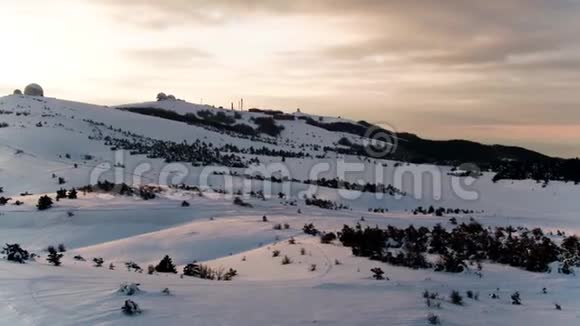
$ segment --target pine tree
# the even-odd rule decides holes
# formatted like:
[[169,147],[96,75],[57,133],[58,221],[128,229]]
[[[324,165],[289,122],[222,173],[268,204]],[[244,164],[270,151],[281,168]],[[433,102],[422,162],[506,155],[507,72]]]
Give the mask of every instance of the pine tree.
[[63,256],[63,254],[57,252],[57,250],[52,246],[48,247],[48,249],[49,253],[46,260],[55,266],[59,266],[61,265],[61,261],[60,261]]
[[21,248],[19,244],[5,244],[7,245],[3,248],[1,253],[5,255],[5,259],[19,263],[23,263],[30,258],[30,256],[29,252]]
[[431,205],[428,209],[427,214],[433,214],[435,211],[434,207],[432,206]]
[[67,197],[69,198],[67,199],[77,199],[77,192],[75,188],[72,188],[69,192]]
[[51,208],[53,204],[53,199],[46,195],[43,196],[41,196],[38,200],[37,206],[38,210],[45,210]]
[[155,268],[155,272],[156,271],[160,273],[177,273],[176,267],[175,266],[172,260],[167,254],[159,263]]
[[452,291],[450,295],[451,303],[455,304],[456,305],[463,305],[463,298],[460,294],[459,292],[454,290],[455,291]]
[[56,200],[58,201],[62,198],[66,198],[66,193],[67,193],[66,189],[62,188],[56,191]]
[[373,268],[372,267],[371,271],[373,274],[372,278],[373,277],[376,280],[383,280],[384,278],[383,273],[384,275],[384,271],[381,268],[377,267]]

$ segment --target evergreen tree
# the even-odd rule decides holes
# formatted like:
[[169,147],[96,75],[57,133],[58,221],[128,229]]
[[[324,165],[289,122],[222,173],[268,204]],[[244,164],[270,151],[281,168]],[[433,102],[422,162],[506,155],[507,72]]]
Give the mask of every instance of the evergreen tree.
[[75,188],[72,188],[69,192],[67,197],[69,198],[67,199],[77,199],[77,192]]
[[579,253],[580,253],[580,242],[577,236],[573,235],[566,238],[562,240],[561,247],[564,249],[571,255],[575,255]]
[[167,254],[159,263],[155,268],[155,272],[156,271],[160,273],[177,273],[176,267],[175,266],[172,260]]
[[58,202],[61,198],[65,198],[67,197],[66,193],[67,193],[66,189],[62,188],[56,191],[56,199]]
[[53,199],[46,195],[43,196],[41,196],[38,200],[37,206],[38,210],[45,210],[51,208],[53,204]]
[[5,244],[7,245],[3,248],[1,253],[5,255],[5,259],[19,263],[23,263],[30,258],[30,256],[29,252],[21,248],[19,244]]
[[443,254],[447,253],[446,245],[448,237],[448,234],[444,228],[440,224],[436,224],[433,228],[431,232],[431,237],[429,253],[434,254],[434,253],[439,254]]
[[451,292],[450,297],[451,303],[455,304],[456,305],[463,305],[463,298],[460,294],[459,292],[454,290],[454,291]]
[[373,277],[376,280],[383,280],[384,278],[384,272],[381,268],[377,267],[373,268],[372,267],[371,271],[373,274],[372,278]]
[[434,207],[432,206],[431,205],[428,209],[427,214],[433,214],[435,211]]
[[60,261],[63,256],[63,254],[57,252],[57,250],[52,246],[48,247],[48,249],[49,253],[46,260],[55,266],[59,266],[61,265],[61,261]]

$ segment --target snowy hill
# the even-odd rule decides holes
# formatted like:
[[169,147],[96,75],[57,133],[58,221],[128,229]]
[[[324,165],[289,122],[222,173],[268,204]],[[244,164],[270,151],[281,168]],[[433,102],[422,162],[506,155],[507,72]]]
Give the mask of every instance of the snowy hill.
[[[514,238],[523,239],[536,227],[544,232],[530,247],[547,239],[559,247],[567,236],[580,233],[578,217],[580,186],[565,181],[494,180],[494,171],[473,175],[449,165],[415,164],[366,155],[360,151],[369,140],[358,131],[368,127],[365,123],[301,113],[241,112],[170,100],[106,107],[43,97],[13,95],[0,98],[0,196],[7,200],[0,208],[0,236],[5,243],[16,243],[41,257],[23,264],[0,259],[0,324],[25,325],[127,324],[266,325],[428,325],[427,315],[437,315],[443,325],[577,325],[580,296],[574,275],[559,273],[563,260],[550,261],[550,271],[535,272],[515,259],[508,264],[492,258],[466,259],[462,273],[438,272],[433,268],[410,268],[359,255],[339,239],[322,243],[320,235],[306,235],[302,227],[311,223],[321,232],[338,232],[346,225],[375,228],[434,228],[438,223],[448,230],[476,221],[486,228],[513,226],[520,229],[501,239],[506,247]],[[196,261],[216,270],[234,268],[238,274],[229,282],[180,275],[185,266]],[[172,258],[179,274],[147,273],[147,266],[156,265],[166,254]],[[65,245],[61,267],[52,266],[46,260],[48,246]],[[140,283],[142,292],[130,297],[116,292],[122,282]],[[119,310],[126,299],[137,301],[143,313],[127,317]],[[409,150],[415,136],[390,133],[390,141]],[[55,200],[50,209],[40,210],[36,206],[45,194]],[[450,303],[450,291],[459,290],[464,297],[463,306]],[[391,238],[385,250],[395,252],[410,250]],[[374,280],[370,270],[380,266],[389,280]],[[440,293],[428,307],[422,292]],[[77,195],[56,200],[56,193],[62,188],[68,196],[74,187]],[[532,152],[512,149],[520,157],[544,157]],[[130,261],[143,268],[142,274],[124,267]],[[437,264],[438,254],[423,253],[429,263]],[[513,305],[511,296],[518,291],[523,304]],[[94,267],[93,258],[104,258],[103,267]],[[480,294],[478,300],[468,298],[467,291]],[[508,155],[502,149],[492,155]],[[382,138],[380,146],[392,145]],[[167,287],[172,295],[161,293]]]

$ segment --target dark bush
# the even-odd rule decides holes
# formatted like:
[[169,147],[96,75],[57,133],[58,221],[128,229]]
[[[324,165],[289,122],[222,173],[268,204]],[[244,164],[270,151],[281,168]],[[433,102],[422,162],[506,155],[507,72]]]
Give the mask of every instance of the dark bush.
[[234,204],[242,207],[246,207],[250,208],[253,206],[250,204],[245,202],[239,197],[235,197],[233,202]]
[[513,306],[514,305],[521,305],[521,302],[520,293],[516,291],[511,296]]
[[133,315],[140,314],[141,312],[141,310],[138,304],[131,300],[126,300],[122,308],[121,308],[123,313],[127,315]]
[[95,257],[97,258],[93,258],[94,266],[97,267],[102,267],[103,263],[104,263],[104,259],[100,257]]
[[450,295],[450,302],[456,305],[463,305],[463,298],[459,292],[454,290],[453,290]]
[[430,312],[427,318],[429,324],[434,325],[439,325],[440,323],[439,317],[436,315]]
[[21,248],[19,244],[6,244],[1,253],[5,255],[5,259],[9,261],[11,261],[19,263],[24,263],[31,258],[29,252]]
[[2,196],[1,198],[0,196],[0,206],[4,206],[5,205],[10,201],[13,199],[11,198],[7,198]]
[[257,117],[252,119],[257,126],[257,130],[259,133],[263,133],[274,137],[277,137],[281,132],[284,128],[283,126],[278,126],[273,118],[269,117]]
[[224,271],[224,269],[212,269],[211,267],[195,262],[185,265],[183,272],[183,275],[193,277],[204,279],[223,281],[230,281],[237,275],[237,271],[231,268],[227,271]]
[[142,268],[137,264],[135,262],[129,261],[130,262],[126,262],[125,265],[128,271],[130,271],[132,270],[136,272],[142,272]]
[[311,223],[309,224],[305,224],[303,228],[303,232],[310,235],[315,236],[319,234],[320,232],[320,231],[316,229],[314,225]]
[[337,239],[337,237],[335,233],[331,232],[327,233],[324,233],[321,237],[321,243],[326,244],[328,244]]

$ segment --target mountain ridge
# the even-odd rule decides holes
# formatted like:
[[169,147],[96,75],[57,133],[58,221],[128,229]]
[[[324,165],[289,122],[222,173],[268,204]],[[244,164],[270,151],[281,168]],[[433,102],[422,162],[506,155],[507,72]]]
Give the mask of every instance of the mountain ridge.
[[[143,137],[141,141],[148,139],[171,142],[176,146],[185,141],[190,143],[202,141],[206,146],[214,145],[222,151],[241,154],[245,153],[283,157],[325,157],[332,153],[421,164],[429,164],[455,166],[469,165],[470,169],[499,172],[497,179],[519,179],[532,178],[539,181],[558,180],[580,182],[580,164],[579,160],[553,157],[518,146],[489,145],[463,139],[443,140],[424,139],[415,134],[403,132],[393,132],[367,122],[340,118],[318,116],[300,112],[286,113],[281,111],[254,109],[247,111],[236,111],[208,105],[201,105],[179,100],[163,100],[113,106],[104,106],[52,98],[20,95],[10,95],[0,98],[1,119],[6,125],[46,124],[48,118],[55,125],[73,130],[75,125],[81,134],[85,132],[86,125],[80,126],[74,121],[75,113],[86,123],[95,123],[91,128],[107,126],[111,130],[120,130],[131,135]],[[150,151],[154,148],[130,145],[118,138],[117,143],[138,152]],[[167,160],[178,159],[173,155],[163,157]],[[4,119],[14,113],[12,121]],[[217,162],[226,162],[216,155]]]
[[[439,151],[444,150],[445,145],[473,146],[486,150],[488,155],[492,155],[495,151],[496,156],[506,155],[506,159],[546,159],[550,158],[563,159],[563,158],[550,156],[533,150],[528,149],[522,146],[497,144],[486,144],[475,140],[457,139],[439,140],[425,139],[414,133],[406,132],[393,132],[376,125],[363,121],[354,122],[354,120],[324,116],[312,115],[300,112],[294,112],[290,113],[278,110],[251,109],[248,111],[235,111],[209,105],[200,105],[179,100],[164,100],[166,101],[147,102],[118,105],[112,107],[131,111],[130,108],[162,108],[166,110],[178,109],[174,112],[183,114],[194,113],[198,110],[207,110],[211,109],[220,110],[219,112],[234,112],[256,114],[277,115],[294,116],[298,119],[305,119],[312,126],[330,130],[323,125],[334,124],[342,124],[343,128],[337,127],[336,129],[359,136],[364,136],[365,129],[360,130],[355,128],[361,126],[365,128],[371,127],[395,135],[402,141],[416,143],[417,146],[425,150],[434,146]],[[409,153],[392,157],[403,159],[407,156],[413,157],[417,156],[416,148],[408,148]],[[163,104],[169,102],[178,103],[169,107],[159,107],[159,103]],[[324,123],[315,123],[315,118],[324,120]],[[187,105],[191,106],[189,111],[183,110]],[[469,157],[459,157],[456,160],[464,160]],[[275,114],[267,114],[268,111]],[[409,146],[403,146],[405,149]]]

